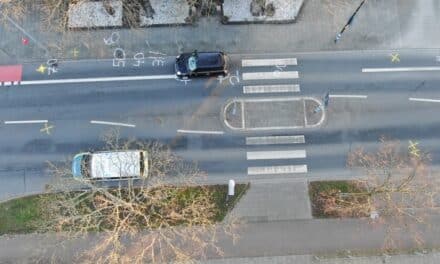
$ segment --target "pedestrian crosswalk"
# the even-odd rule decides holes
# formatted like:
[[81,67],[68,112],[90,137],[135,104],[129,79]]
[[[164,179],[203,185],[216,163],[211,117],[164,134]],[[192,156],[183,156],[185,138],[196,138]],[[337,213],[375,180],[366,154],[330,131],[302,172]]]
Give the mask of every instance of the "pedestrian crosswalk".
[[253,167],[248,167],[248,175],[267,175],[284,174],[305,173],[307,173],[307,165],[286,165],[288,166],[283,166]]
[[242,62],[242,67],[249,67],[262,66],[266,66],[293,65],[297,65],[297,59],[295,58],[277,58],[275,59],[243,59]]
[[273,93],[282,93],[295,92],[299,92],[300,88],[298,84],[284,84],[280,85],[257,85],[243,86],[243,94]]
[[263,80],[284,79],[297,79],[299,76],[297,71],[273,71],[271,72],[249,72],[243,73],[242,78],[244,81],[249,80]]
[[[305,135],[288,135],[284,136],[272,136],[250,137],[246,137],[246,144],[247,148],[246,155],[247,162],[252,162],[252,165],[248,166],[247,171],[248,176],[257,175],[281,175],[290,176],[301,173],[307,173],[308,169],[307,164],[304,164],[307,156],[306,150],[304,149],[305,139]],[[283,164],[268,164],[274,162]],[[277,149],[280,147],[284,149]]]
[[[307,155],[304,144],[306,143],[304,135],[271,135],[269,136],[250,136],[246,137],[246,158],[248,163],[247,172],[247,176],[266,176],[270,177],[276,175],[287,177],[294,177],[298,174],[303,174],[308,172],[308,167],[306,163]],[[271,59],[244,59],[241,61],[242,71],[242,79],[244,83],[242,90],[244,96],[257,96],[268,95],[273,96],[277,94],[281,96],[285,96],[290,93],[300,93],[299,72],[295,70],[299,60],[295,58],[275,58]]]
[[305,143],[305,139],[304,135],[300,135],[298,136],[272,136],[252,137],[246,137],[246,145],[268,145],[287,144],[298,144]]
[[[296,69],[298,62],[297,58],[275,58],[271,59],[241,59],[242,73],[242,79],[246,85],[243,85],[243,94],[257,94],[290,93],[296,93],[300,92],[300,87],[297,81],[300,78],[299,73]],[[246,82],[259,82],[258,86],[254,84],[248,86]],[[272,82],[278,82],[276,83],[270,83]]]

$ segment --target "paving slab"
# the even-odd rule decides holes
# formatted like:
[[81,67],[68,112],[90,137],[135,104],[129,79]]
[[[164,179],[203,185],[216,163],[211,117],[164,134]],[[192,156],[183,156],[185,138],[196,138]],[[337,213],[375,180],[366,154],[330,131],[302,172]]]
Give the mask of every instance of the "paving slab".
[[103,27],[121,27],[123,24],[122,20],[123,12],[123,6],[122,1],[113,0],[107,2],[108,6],[111,7],[114,12],[113,14],[109,14],[106,10],[104,2],[82,1],[78,3],[69,5],[68,16],[68,28],[80,28]]
[[186,19],[189,15],[190,8],[187,0],[150,0],[151,7],[155,12],[150,16],[146,16],[145,12],[141,13],[141,18],[140,26],[151,26],[179,24],[188,24]]
[[272,221],[302,219],[312,219],[310,202],[308,194],[308,186],[307,181],[296,181],[298,182],[280,183],[251,183],[250,187],[246,193],[234,209],[232,214],[240,219],[249,222]]
[[236,22],[293,22],[297,16],[303,4],[304,0],[292,0],[288,1],[282,0],[278,0],[266,1],[266,6],[272,3],[275,9],[273,15],[262,14],[258,16],[253,16],[251,12],[251,6],[252,0],[243,0],[239,1],[235,0],[224,0],[223,5],[223,15],[227,17],[227,23]]

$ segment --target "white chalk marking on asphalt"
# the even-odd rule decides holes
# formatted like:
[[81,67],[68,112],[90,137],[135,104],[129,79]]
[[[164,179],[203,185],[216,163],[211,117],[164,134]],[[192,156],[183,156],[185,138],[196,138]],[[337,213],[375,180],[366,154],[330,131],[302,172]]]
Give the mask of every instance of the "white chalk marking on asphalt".
[[246,145],[262,145],[281,144],[303,144],[305,143],[305,139],[304,135],[300,135],[298,136],[275,136],[255,137],[246,137]]
[[210,134],[221,135],[225,133],[222,131],[211,131],[195,130],[186,130],[181,129],[177,130],[178,133],[182,133],[195,134]]
[[298,92],[300,91],[300,87],[297,83],[292,85],[261,85],[247,86],[243,86],[243,94],[260,93],[279,93],[294,92]]
[[243,73],[243,80],[254,80],[273,79],[295,79],[299,78],[298,72],[296,71],[277,71],[273,72],[253,72]]
[[281,59],[243,59],[242,62],[242,67],[265,66],[269,66],[288,65],[297,65],[297,59],[295,58],[283,58]]
[[89,78],[66,79],[43,80],[25,81],[21,81],[21,85],[29,85],[50,84],[76,83],[108,82],[115,81],[128,81],[149,80],[172,79],[176,79],[175,75],[151,75],[149,76],[129,76],[111,77]]
[[419,98],[409,98],[409,101],[427,102],[429,102],[440,103],[440,100],[433,99]]
[[330,98],[350,98],[365,99],[369,97],[366,95],[344,95],[340,94],[342,95],[329,95]]
[[4,121],[4,124],[33,124],[48,123],[48,120],[22,120],[18,121]]
[[136,127],[136,125],[123,123],[113,122],[103,121],[91,120],[90,123],[93,124],[97,124],[108,125],[117,126],[130,127],[134,127],[132,128]]
[[258,167],[248,167],[248,175],[254,175],[273,174],[279,174],[300,173],[307,173],[308,169],[307,170],[307,165],[288,165],[286,166],[278,166]]
[[281,159],[289,159],[302,158],[306,158],[306,151],[304,150],[290,150],[286,151],[250,151],[246,153],[247,155],[247,160],[262,160]]
[[362,68],[362,72],[365,73],[371,73],[390,72],[406,72],[425,71],[440,71],[440,67],[397,67],[393,68]]

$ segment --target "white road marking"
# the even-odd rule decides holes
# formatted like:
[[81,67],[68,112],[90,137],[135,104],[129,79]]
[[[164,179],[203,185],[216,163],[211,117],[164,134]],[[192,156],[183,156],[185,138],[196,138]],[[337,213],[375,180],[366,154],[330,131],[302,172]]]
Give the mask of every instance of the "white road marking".
[[298,92],[300,91],[300,87],[297,83],[292,85],[261,85],[247,86],[243,86],[243,94],[260,93],[279,93],[294,92]]
[[242,62],[242,67],[265,66],[269,66],[286,65],[297,65],[297,59],[295,58],[283,58],[281,59],[243,59]]
[[308,169],[307,170],[307,165],[289,165],[285,166],[279,166],[259,167],[249,167],[248,170],[248,175],[254,175],[273,174],[279,174],[300,173],[307,173]]
[[440,100],[433,99],[419,98],[409,98],[409,101],[427,102],[429,102],[440,103]]
[[352,98],[365,99],[369,97],[366,95],[335,95],[330,94],[329,97],[332,98]]
[[22,121],[4,121],[4,124],[35,124],[44,123],[48,123],[48,120],[24,120]]
[[[274,130],[297,129],[319,127],[324,121],[326,117],[326,111],[321,111],[321,118],[317,123],[313,124],[309,124],[306,122],[303,124],[297,124],[282,126],[252,126],[255,124],[247,124],[251,121],[255,120],[255,116],[248,117],[253,113],[246,109],[245,108],[245,104],[248,108],[249,103],[268,102],[283,102],[288,101],[300,103],[302,102],[305,111],[305,100],[310,100],[315,102],[321,109],[325,109],[323,103],[315,98],[311,97],[272,97],[268,98],[236,98],[228,100],[223,108],[222,113],[222,118],[225,125],[231,130],[252,131]],[[242,108],[241,119],[242,122],[241,127],[235,126],[230,124],[228,120],[228,112],[231,106],[236,102],[241,104]],[[253,107],[252,109],[257,109],[257,107]]]
[[134,127],[132,128],[136,127],[136,125],[123,123],[111,122],[103,121],[91,120],[90,123],[93,124],[97,124],[108,125],[117,126],[130,127]]
[[286,151],[250,151],[246,153],[247,155],[247,160],[263,160],[268,159],[266,160],[275,159],[289,159],[302,158],[306,158],[306,151],[304,150],[290,150]]
[[243,73],[243,80],[254,80],[273,79],[295,79],[299,78],[298,72],[296,71],[277,71],[273,72],[253,72]]
[[406,72],[425,71],[440,71],[440,67],[396,67],[392,68],[362,68],[362,72],[365,73],[369,73],[388,72]]
[[170,79],[174,79],[177,77],[174,75],[151,75],[149,76],[129,76],[111,77],[89,78],[66,79],[41,80],[27,81],[21,81],[21,85],[31,85],[52,84],[75,83],[87,83],[100,82],[123,81],[127,81],[150,80]]
[[300,135],[298,136],[276,136],[256,137],[246,137],[246,145],[262,145],[281,144],[303,144],[305,143],[305,139],[304,135]]
[[222,131],[211,131],[195,130],[186,130],[181,129],[177,130],[178,133],[182,133],[195,134],[210,134],[221,135],[225,133]]
[[436,56],[436,61],[439,62],[440,62],[440,56]]

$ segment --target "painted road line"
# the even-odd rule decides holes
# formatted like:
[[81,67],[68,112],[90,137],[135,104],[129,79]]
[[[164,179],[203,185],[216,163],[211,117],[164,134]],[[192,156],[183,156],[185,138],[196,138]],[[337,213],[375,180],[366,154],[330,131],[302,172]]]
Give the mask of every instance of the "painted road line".
[[298,136],[276,136],[256,137],[246,137],[246,145],[256,145],[287,144],[303,144],[305,143],[305,139],[304,135],[300,135]]
[[177,77],[174,75],[150,75],[148,76],[129,76],[111,77],[89,78],[66,79],[43,80],[25,81],[21,81],[21,85],[30,85],[51,84],[84,83],[102,82],[121,81],[129,81],[150,80],[173,79]]
[[298,92],[300,91],[300,87],[297,83],[292,85],[261,85],[247,86],[243,86],[243,94],[262,93],[279,93],[294,92]]
[[295,58],[283,58],[281,59],[243,59],[242,62],[242,67],[265,66],[276,66],[293,65],[297,65],[297,59]]
[[433,99],[419,98],[409,98],[409,101],[427,102],[440,103],[440,100]]
[[306,151],[304,150],[290,150],[286,151],[251,151],[246,153],[247,155],[247,160],[261,160],[280,159],[289,159],[302,158],[306,158]]
[[248,167],[248,175],[255,175],[274,174],[281,174],[302,173],[307,173],[308,169],[307,170],[307,165],[288,165],[286,166],[278,166],[258,167]]
[[276,71],[272,72],[253,72],[243,73],[243,80],[255,80],[274,79],[295,79],[299,78],[298,72],[296,71]]
[[211,131],[195,130],[186,130],[180,129],[176,131],[179,133],[196,134],[208,134],[221,135],[225,133],[222,131]]
[[362,68],[362,72],[365,73],[371,73],[390,72],[407,72],[426,71],[440,71],[440,67],[397,67],[393,68]]
[[48,120],[22,120],[18,121],[4,121],[4,124],[33,124],[48,123]]
[[117,126],[130,127],[134,127],[132,128],[136,127],[136,125],[124,123],[113,122],[103,121],[91,120],[90,123],[93,124],[99,124],[106,125]]
[[344,95],[340,94],[342,95],[329,95],[330,98],[353,98],[362,99],[366,99],[369,97],[366,95]]

